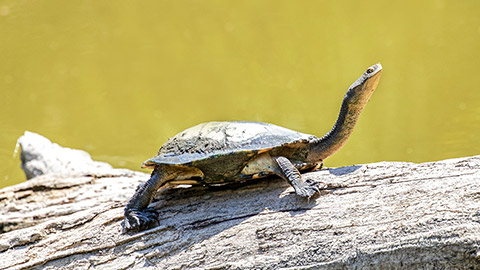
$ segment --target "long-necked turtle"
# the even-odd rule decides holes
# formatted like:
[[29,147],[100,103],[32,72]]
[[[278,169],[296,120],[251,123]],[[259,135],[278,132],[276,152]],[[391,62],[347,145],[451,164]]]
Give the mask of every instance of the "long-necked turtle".
[[376,88],[382,71],[381,65],[377,64],[368,68],[365,73],[350,86],[344,98],[338,118],[334,126],[327,134],[320,138],[313,135],[304,134],[271,124],[258,122],[210,122],[201,124],[185,130],[167,141],[160,149],[157,155],[143,163],[142,167],[154,169],[150,179],[139,185],[135,193],[126,205],[124,227],[126,231],[137,231],[147,229],[156,222],[157,216],[155,209],[147,208],[157,190],[166,186],[184,184],[216,185],[243,181],[275,174],[286,180],[291,184],[298,195],[308,197],[319,191],[318,184],[312,181],[304,181],[299,171],[315,169],[319,167],[325,159],[340,149],[345,143],[352,132],[357,119]]

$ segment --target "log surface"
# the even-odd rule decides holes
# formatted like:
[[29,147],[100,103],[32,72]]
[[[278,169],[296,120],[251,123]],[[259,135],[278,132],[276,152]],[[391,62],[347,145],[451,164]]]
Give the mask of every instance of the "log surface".
[[[85,151],[78,157],[79,150],[50,146],[51,142],[35,133],[26,133],[19,141],[23,156],[31,156],[24,160],[23,169],[37,171],[32,180],[0,190],[0,269],[93,269],[123,269],[134,267],[161,269],[376,269],[414,268],[435,269],[480,269],[480,156],[469,157],[419,164],[400,162],[382,162],[316,171],[303,176],[325,183],[325,187],[320,194],[308,200],[295,195],[292,188],[283,180],[272,178],[243,185],[212,189],[202,187],[169,189],[160,191],[152,204],[159,212],[159,227],[136,234],[122,234],[123,208],[139,183],[148,179],[147,174],[116,168],[89,160]],[[59,166],[67,160],[70,166]]]

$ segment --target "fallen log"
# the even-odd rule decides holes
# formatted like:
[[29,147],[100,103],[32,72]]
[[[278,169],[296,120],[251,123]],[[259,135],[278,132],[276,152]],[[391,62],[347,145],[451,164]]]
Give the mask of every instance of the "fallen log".
[[480,156],[467,157],[419,164],[400,162],[386,162],[325,169],[305,174],[307,178],[325,183],[322,193],[309,200],[297,197],[286,181],[273,178],[242,185],[211,189],[204,187],[177,188],[160,191],[151,206],[159,210],[159,226],[137,234],[122,233],[123,208],[139,183],[148,179],[148,174],[122,169],[115,169],[107,164],[94,162],[85,152],[61,147],[34,133],[27,133],[20,138],[22,166],[33,178],[23,183],[0,190],[0,269],[32,269],[37,268],[84,269],[97,268],[124,269],[132,267],[148,267],[162,269],[344,269],[375,268],[480,269]]

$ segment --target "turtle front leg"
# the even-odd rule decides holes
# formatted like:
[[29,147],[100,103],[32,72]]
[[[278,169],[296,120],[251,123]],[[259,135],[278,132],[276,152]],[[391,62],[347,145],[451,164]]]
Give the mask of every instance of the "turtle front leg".
[[283,157],[274,157],[273,159],[275,160],[280,170],[275,170],[275,173],[281,177],[289,182],[293,187],[296,193],[297,194],[304,197],[312,197],[315,193],[319,191],[318,183],[310,180],[304,181],[302,176],[298,170],[287,158]]

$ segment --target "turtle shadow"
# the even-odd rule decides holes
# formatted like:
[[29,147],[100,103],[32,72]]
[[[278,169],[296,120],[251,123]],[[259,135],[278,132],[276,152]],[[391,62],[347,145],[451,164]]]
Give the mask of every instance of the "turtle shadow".
[[287,210],[287,211],[291,217],[304,214],[305,213],[313,208],[317,205],[316,200],[321,194],[317,193],[312,196],[313,197],[308,198],[302,197],[297,195],[294,191],[280,199],[284,200],[284,201],[295,205],[295,207],[293,207]]
[[[317,205],[316,201],[315,199],[321,196],[320,192],[316,193],[310,198],[299,196],[286,181],[276,176],[271,176],[259,179],[255,179],[242,183],[234,183],[217,187],[210,187],[209,190],[232,190],[241,189],[245,187],[265,184],[274,185],[279,187],[271,191],[267,191],[265,198],[275,197],[265,202],[264,210],[278,212],[288,212],[291,216],[295,216],[304,213]],[[270,201],[275,200],[274,204],[267,202]],[[264,211],[259,211],[258,214]],[[289,189],[292,191],[287,191]]]
[[350,166],[334,168],[327,168],[328,172],[336,176],[340,176],[349,174],[354,172],[362,167],[363,166],[357,165],[354,165]]

